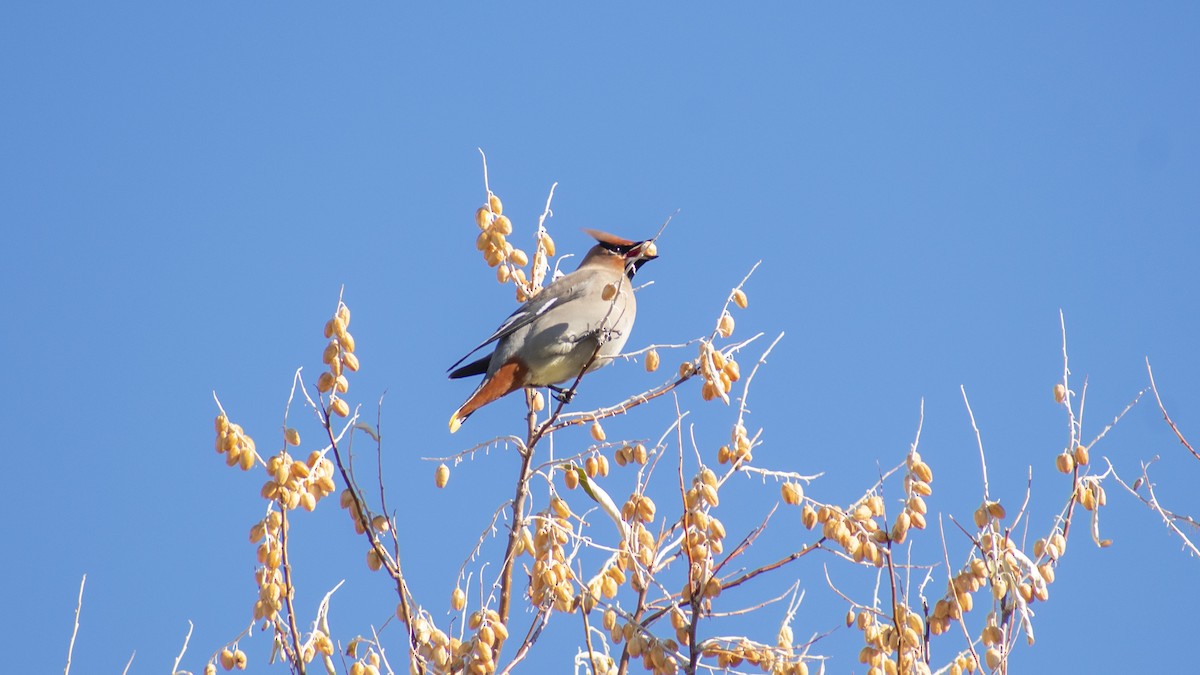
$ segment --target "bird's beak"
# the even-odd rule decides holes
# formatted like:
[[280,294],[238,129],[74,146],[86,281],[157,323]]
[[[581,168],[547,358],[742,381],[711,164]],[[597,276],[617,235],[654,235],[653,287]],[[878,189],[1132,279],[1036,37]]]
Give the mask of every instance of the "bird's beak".
[[630,279],[646,262],[658,258],[656,244],[652,239],[635,243],[624,255],[626,269]]
[[645,261],[652,260],[657,258],[657,248],[654,240],[648,240],[636,243],[625,256],[627,260],[638,260]]

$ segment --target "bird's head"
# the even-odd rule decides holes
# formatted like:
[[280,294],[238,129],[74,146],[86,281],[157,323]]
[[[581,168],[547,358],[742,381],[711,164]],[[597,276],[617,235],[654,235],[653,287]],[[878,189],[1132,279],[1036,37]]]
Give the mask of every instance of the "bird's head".
[[597,240],[598,244],[586,256],[581,266],[594,256],[609,256],[623,265],[629,278],[633,277],[643,264],[658,257],[655,243],[653,239],[641,241],[631,241],[606,232],[592,229],[584,229],[585,233]]

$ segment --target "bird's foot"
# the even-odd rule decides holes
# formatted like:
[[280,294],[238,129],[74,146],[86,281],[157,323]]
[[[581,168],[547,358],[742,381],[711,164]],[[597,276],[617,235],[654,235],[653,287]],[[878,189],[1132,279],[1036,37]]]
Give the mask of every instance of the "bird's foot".
[[612,328],[603,328],[599,330],[599,341],[603,344],[619,338],[622,333],[620,330]]
[[603,345],[614,340],[619,338],[622,334],[620,330],[609,327],[601,327],[587,331],[583,336],[584,338],[594,340],[596,345]]
[[563,389],[563,388],[553,385],[549,385],[548,387],[554,394],[554,398],[564,404],[569,404],[574,397],[575,393],[574,390]]

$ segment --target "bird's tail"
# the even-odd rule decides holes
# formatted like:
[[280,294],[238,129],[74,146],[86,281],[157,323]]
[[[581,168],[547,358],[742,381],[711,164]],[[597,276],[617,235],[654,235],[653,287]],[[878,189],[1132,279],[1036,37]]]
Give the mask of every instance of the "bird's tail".
[[518,361],[510,361],[502,366],[494,373],[483,380],[468,400],[457,409],[452,415],[449,422],[450,433],[455,433],[472,413],[482,407],[523,386],[525,380],[526,370]]

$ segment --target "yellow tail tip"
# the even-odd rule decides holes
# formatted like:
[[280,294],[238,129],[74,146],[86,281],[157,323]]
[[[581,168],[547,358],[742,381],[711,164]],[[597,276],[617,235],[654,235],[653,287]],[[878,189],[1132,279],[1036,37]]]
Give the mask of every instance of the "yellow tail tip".
[[458,414],[458,411],[455,412],[450,419],[449,424],[449,430],[452,434],[456,432],[460,427],[462,423],[462,418],[461,420]]

